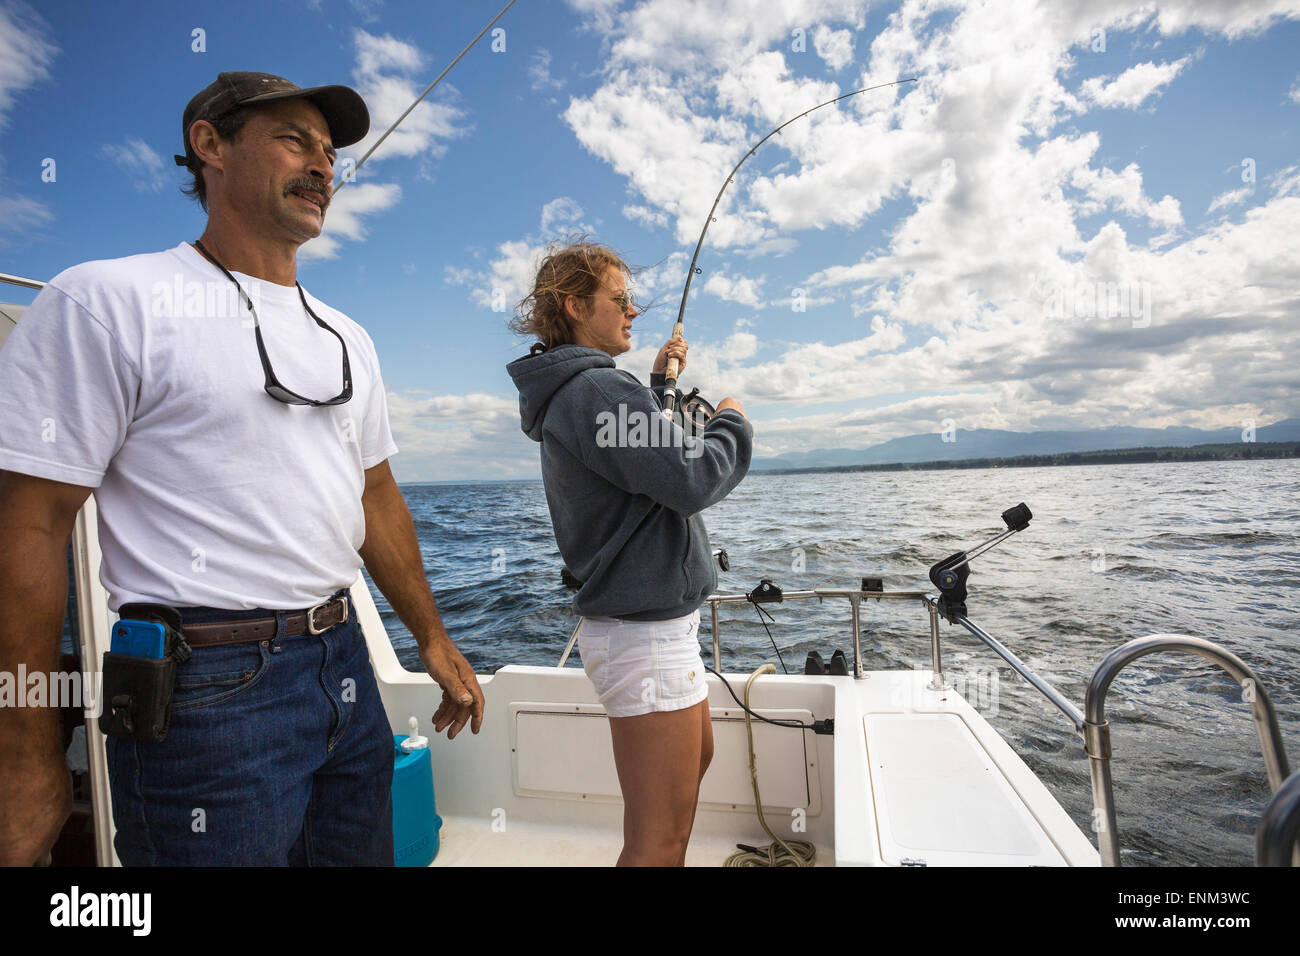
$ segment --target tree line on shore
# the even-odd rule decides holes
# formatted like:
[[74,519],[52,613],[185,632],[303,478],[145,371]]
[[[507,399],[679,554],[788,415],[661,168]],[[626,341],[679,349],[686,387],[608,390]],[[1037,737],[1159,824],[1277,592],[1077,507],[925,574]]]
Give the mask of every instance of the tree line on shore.
[[1001,467],[1031,467],[1166,462],[1184,462],[1300,458],[1300,444],[1293,442],[1236,442],[1207,444],[1183,447],[1170,446],[1076,452],[953,460],[850,465],[763,470],[767,474],[838,473],[889,471],[971,469]]

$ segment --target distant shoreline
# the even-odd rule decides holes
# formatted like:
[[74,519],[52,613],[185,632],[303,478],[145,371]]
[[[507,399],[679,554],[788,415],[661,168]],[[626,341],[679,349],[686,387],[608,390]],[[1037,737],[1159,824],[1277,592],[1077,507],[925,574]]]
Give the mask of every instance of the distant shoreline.
[[752,470],[750,475],[770,475],[891,471],[925,471],[1005,467],[1009,468],[1084,465],[1219,461],[1300,458],[1300,442],[1237,442],[1233,443],[1214,443],[1190,446],[1168,446],[1030,455],[916,462],[905,462]]
[[[1300,458],[1300,442],[1271,442],[1239,443],[1215,443],[1183,447],[1168,446],[1031,455],[938,461],[870,464],[771,469],[752,469],[748,475],[773,475],[891,471],[927,471],[1005,467],[1024,467],[1248,460]],[[518,483],[541,483],[539,476],[530,477],[400,481],[398,487],[472,485]]]

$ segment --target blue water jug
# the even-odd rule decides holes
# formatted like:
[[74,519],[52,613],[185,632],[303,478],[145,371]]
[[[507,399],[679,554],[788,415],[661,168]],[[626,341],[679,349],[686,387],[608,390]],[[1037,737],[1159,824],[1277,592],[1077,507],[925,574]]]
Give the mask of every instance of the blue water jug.
[[395,865],[401,867],[428,867],[439,851],[439,832],[442,822],[436,811],[431,758],[427,738],[418,735],[418,723],[415,717],[410,717],[410,735],[394,734],[394,770],[392,787],[394,854]]

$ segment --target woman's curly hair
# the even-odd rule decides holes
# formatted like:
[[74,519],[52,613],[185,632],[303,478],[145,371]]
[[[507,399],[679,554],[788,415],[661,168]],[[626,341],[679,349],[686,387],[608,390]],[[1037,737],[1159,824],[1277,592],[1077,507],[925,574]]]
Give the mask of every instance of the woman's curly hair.
[[609,267],[616,268],[630,279],[634,272],[613,249],[606,244],[577,237],[551,247],[539,266],[532,292],[519,303],[508,327],[517,334],[536,337],[547,348],[574,343],[574,327],[564,308],[566,296],[588,298],[598,293]]

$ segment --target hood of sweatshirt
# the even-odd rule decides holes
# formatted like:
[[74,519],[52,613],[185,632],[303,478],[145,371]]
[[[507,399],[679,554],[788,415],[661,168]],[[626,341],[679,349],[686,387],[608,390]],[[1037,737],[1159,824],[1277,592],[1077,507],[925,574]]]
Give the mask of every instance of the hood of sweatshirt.
[[574,377],[591,368],[616,367],[613,358],[606,353],[588,347],[563,344],[536,355],[528,355],[509,364],[507,369],[519,392],[519,404],[522,430],[535,441],[541,442],[546,410],[555,394]]

